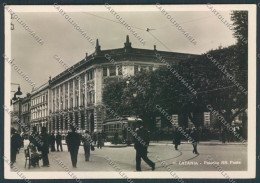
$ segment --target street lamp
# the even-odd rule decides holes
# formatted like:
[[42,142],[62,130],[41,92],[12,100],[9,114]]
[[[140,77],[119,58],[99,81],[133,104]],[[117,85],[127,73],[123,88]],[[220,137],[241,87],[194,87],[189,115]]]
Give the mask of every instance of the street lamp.
[[19,84],[18,88],[18,92],[17,90],[16,95],[22,95],[21,89]]
[[14,95],[14,96],[11,100],[11,106],[12,104],[13,99],[15,102],[18,98],[17,99],[16,95],[22,95],[21,88],[20,89],[20,84],[16,83],[11,83],[11,85],[18,85],[18,91],[17,92],[13,91],[10,92],[15,92]]

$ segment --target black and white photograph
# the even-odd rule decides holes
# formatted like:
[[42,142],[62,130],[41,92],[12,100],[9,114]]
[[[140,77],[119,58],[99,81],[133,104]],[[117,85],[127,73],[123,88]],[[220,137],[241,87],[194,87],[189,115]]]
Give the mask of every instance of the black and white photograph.
[[128,182],[134,182],[134,179],[174,179],[183,183],[185,178],[208,178],[227,179],[231,182],[238,178],[255,178],[256,174],[256,54],[256,5],[243,4],[223,5],[214,4],[188,5],[165,5],[158,3],[151,5],[114,5],[107,3],[100,5],[62,5],[58,3],[51,5],[10,5],[3,3],[5,15],[5,51],[4,56],[5,73],[4,134],[5,138],[4,151],[4,175],[6,179],[23,179],[28,182],[32,179],[74,179],[77,183],[84,179],[124,179]]

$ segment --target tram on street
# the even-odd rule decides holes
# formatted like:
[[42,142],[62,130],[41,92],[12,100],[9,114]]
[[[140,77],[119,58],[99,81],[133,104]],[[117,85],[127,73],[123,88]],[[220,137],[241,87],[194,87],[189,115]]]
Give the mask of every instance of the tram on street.
[[110,142],[115,143],[115,139],[114,138],[116,133],[118,133],[118,143],[120,144],[124,144],[131,145],[133,142],[133,132],[135,132],[136,126],[137,121],[142,119],[134,117],[123,117],[122,120],[112,119],[111,119],[104,121],[103,126],[103,130],[105,133],[107,138],[105,139]]

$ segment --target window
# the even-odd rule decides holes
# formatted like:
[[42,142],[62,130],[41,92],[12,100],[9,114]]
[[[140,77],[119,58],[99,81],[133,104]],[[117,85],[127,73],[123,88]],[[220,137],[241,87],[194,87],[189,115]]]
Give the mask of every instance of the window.
[[109,70],[110,72],[110,76],[115,76],[116,74],[116,67],[114,66],[110,66]]
[[118,70],[118,75],[122,75],[123,71],[122,69],[122,65],[118,65],[120,66],[117,66]]
[[92,80],[94,77],[94,70],[93,69],[87,72],[87,80]]
[[107,76],[107,67],[103,67],[103,76]]
[[75,85],[75,97],[76,101],[75,102],[75,106],[78,107],[79,100],[78,102],[79,98],[79,82],[77,79],[74,81]]
[[71,79],[69,82],[69,91],[70,89],[69,93],[69,97],[70,103],[69,108],[73,107],[73,82]]
[[134,74],[137,74],[139,72],[138,67],[138,65],[134,65]]
[[83,73],[80,77],[80,96],[81,102],[80,100],[80,105],[84,105],[85,95],[85,84],[84,79],[84,75]]
[[140,71],[143,72],[147,71],[147,67],[145,66],[141,66]]
[[95,103],[95,92],[93,91],[89,91],[88,94],[88,104],[92,104]]

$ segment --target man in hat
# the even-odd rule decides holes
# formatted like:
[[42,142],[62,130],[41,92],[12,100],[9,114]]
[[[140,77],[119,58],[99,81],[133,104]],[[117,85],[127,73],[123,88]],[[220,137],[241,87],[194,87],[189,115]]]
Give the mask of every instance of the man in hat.
[[16,157],[18,150],[20,146],[20,138],[18,133],[17,135],[15,128],[12,127],[11,130],[11,162],[12,164],[15,163],[16,159]]
[[58,132],[56,136],[56,139],[57,151],[59,151],[59,146],[62,152],[63,151],[62,144],[62,137],[59,132]]
[[149,134],[147,129],[145,128],[144,127],[143,121],[139,120],[137,122],[137,129],[136,131],[137,135],[135,139],[134,137],[135,144],[134,146],[136,150],[136,171],[141,171],[141,159],[143,159],[152,169],[153,171],[155,168],[155,163],[150,160],[147,156],[147,151],[149,144]]
[[52,134],[50,137],[51,153],[52,152],[56,151],[55,148],[55,139],[56,141],[55,136],[53,131]]
[[49,167],[49,161],[48,157],[49,149],[49,138],[50,140],[49,136],[46,131],[46,127],[42,127],[41,136],[39,137],[41,137],[39,142],[40,146],[40,150],[42,153],[43,167]]
[[37,131],[37,128],[34,126],[32,130],[32,132],[30,136],[29,135],[29,139],[30,143],[31,143],[38,148],[39,146],[38,142],[40,138],[40,137]]
[[69,132],[66,138],[66,140],[68,147],[71,157],[71,161],[72,161],[73,168],[76,168],[77,162],[78,150],[80,145],[81,137],[76,131],[75,125],[74,127],[72,124],[71,128],[72,132]]

